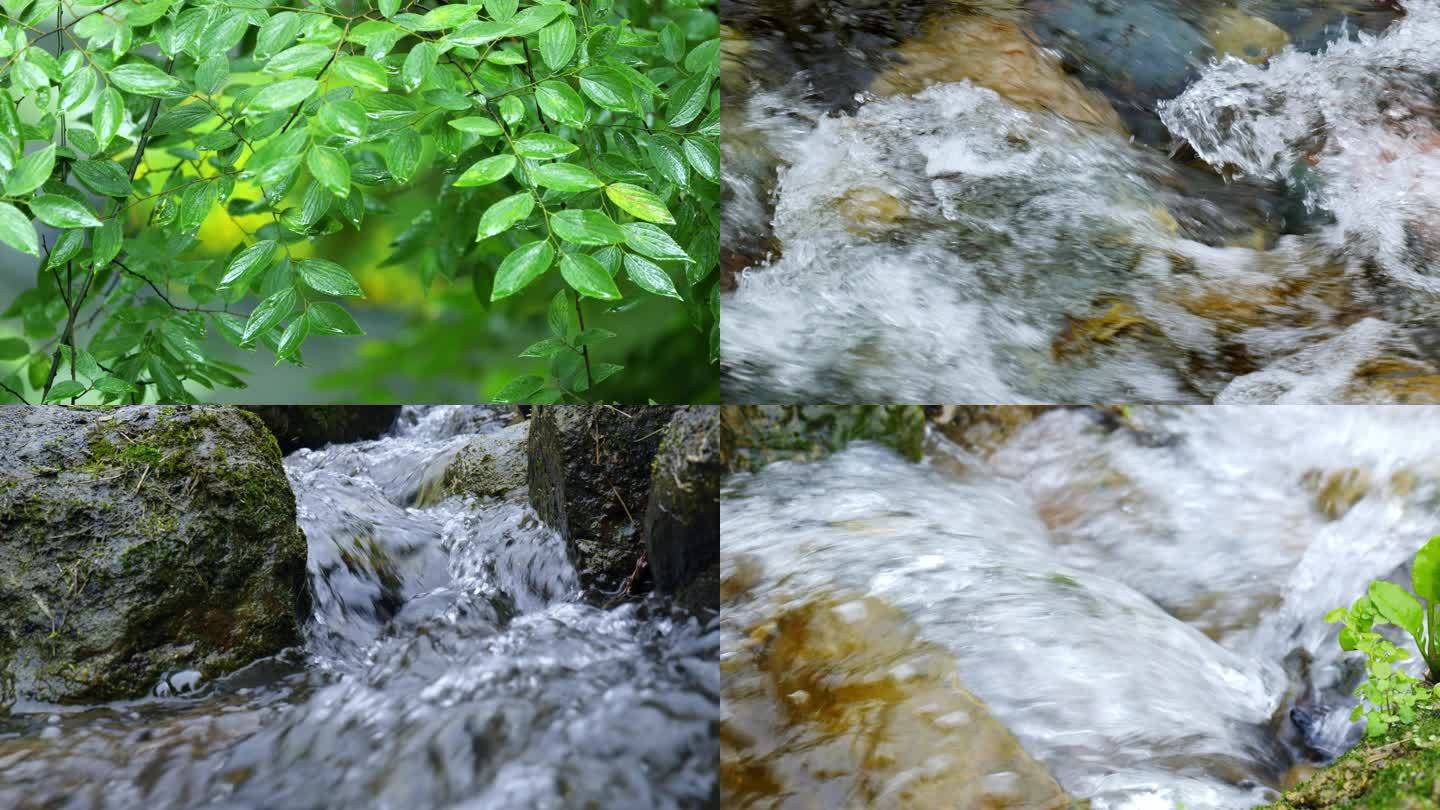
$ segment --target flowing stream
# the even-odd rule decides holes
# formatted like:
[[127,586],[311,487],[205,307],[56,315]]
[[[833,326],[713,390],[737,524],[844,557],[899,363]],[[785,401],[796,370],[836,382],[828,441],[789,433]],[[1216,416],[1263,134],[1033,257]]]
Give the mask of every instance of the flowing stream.
[[0,724],[0,806],[20,808],[399,808],[686,808],[710,805],[716,790],[719,632],[656,602],[602,610],[577,601],[579,589],[560,537],[540,522],[523,499],[480,502],[455,498],[429,505],[421,493],[470,435],[504,427],[500,413],[481,407],[406,408],[392,434],[379,440],[300,451],[284,460],[309,546],[309,569],[315,600],[304,646],[254,664],[215,683],[201,683],[192,673],[176,673],[149,699],[87,707],[19,705]]
[[[1355,656],[1342,653],[1323,614],[1363,593],[1372,578],[1390,577],[1408,586],[1408,559],[1440,526],[1440,414],[1426,407],[1172,407],[1129,408],[1122,426],[1087,409],[1048,411],[983,459],[934,434],[924,462],[914,465],[881,446],[862,444],[820,462],[780,464],[727,478],[722,491],[722,546],[726,583],[721,665],[729,673],[762,629],[798,606],[836,601],[839,622],[861,621],[868,599],[898,609],[918,630],[915,645],[935,645],[954,660],[959,682],[1072,794],[1102,809],[1251,808],[1356,742],[1360,730],[1347,720],[1360,672]],[[895,782],[941,778],[925,755],[901,760]],[[740,740],[741,709],[727,690],[721,736]],[[762,751],[776,741],[754,739],[738,749]],[[831,677],[857,660],[839,656]]]
[[916,4],[938,8],[908,27],[861,1],[827,5],[848,11],[774,32],[784,19],[756,0],[736,14],[725,150],[725,242],[732,266],[747,268],[724,298],[723,367],[727,397],[741,402],[1401,402],[1440,399],[1440,278],[1433,269],[1440,252],[1440,0],[1133,0],[1038,0]]

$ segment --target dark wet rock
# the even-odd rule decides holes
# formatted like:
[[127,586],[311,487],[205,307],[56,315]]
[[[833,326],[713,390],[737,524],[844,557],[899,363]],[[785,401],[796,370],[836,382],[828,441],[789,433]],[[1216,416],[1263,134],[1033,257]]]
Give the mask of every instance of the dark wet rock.
[[713,407],[680,408],[672,420],[654,460],[650,500],[645,520],[646,548],[656,591],[673,596],[687,609],[719,608],[719,493],[720,465],[719,410]]
[[168,673],[193,670],[211,679],[299,642],[299,618],[309,613],[305,540],[296,523],[296,506],[274,438],[255,415],[235,408],[134,406],[109,410],[7,407],[0,410],[0,456],[8,461],[0,473],[0,711],[17,698],[64,703],[83,703],[143,696]]
[[650,495],[652,462],[675,409],[670,407],[613,407],[602,405],[535,406],[528,435],[528,476],[530,501],[542,519],[564,537],[570,559],[591,597],[599,599],[621,593],[638,570],[646,549],[641,524]]
[[258,416],[275,436],[284,455],[302,448],[318,449],[332,443],[347,443],[380,437],[390,430],[400,412],[400,406],[363,405],[347,406],[244,406]]
[[[481,498],[522,496],[525,490],[528,468],[527,452],[530,423],[526,421],[509,426],[502,430],[473,437],[450,459],[438,481],[438,495],[440,499],[454,495],[471,495]],[[419,500],[423,504],[435,499],[422,493]]]
[[721,463],[727,471],[756,470],[774,461],[815,459],[843,449],[852,441],[878,441],[894,448],[913,461],[920,458],[924,442],[925,416],[921,406],[869,405],[846,407],[815,405],[734,405],[721,407]]

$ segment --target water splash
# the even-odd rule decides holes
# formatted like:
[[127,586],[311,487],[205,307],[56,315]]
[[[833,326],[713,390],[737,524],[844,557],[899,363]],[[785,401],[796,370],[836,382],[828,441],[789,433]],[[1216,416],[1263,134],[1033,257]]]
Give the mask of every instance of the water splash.
[[1420,542],[1440,530],[1435,504],[1440,480],[1440,437],[1433,409],[1356,407],[1132,408],[1121,428],[1084,410],[1060,410],[1041,416],[986,459],[934,449],[925,465],[911,465],[881,447],[859,446],[828,460],[805,465],[783,463],[725,482],[721,537],[729,578],[742,563],[756,566],[755,599],[726,602],[726,655],[742,642],[741,633],[785,605],[837,589],[879,598],[905,611],[925,639],[953,653],[963,687],[972,690],[1069,791],[1103,808],[1248,807],[1267,801],[1289,766],[1317,753],[1338,753],[1350,738],[1354,657],[1342,654],[1322,615],[1360,594],[1370,579],[1397,574]]

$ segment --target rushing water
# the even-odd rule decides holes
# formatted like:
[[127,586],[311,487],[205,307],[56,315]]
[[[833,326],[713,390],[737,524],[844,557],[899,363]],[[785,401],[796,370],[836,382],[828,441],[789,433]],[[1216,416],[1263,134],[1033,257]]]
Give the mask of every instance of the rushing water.
[[[1031,0],[969,3],[898,34],[895,49],[839,49],[820,57],[800,34],[768,35],[757,25],[739,32],[732,72],[742,91],[727,97],[725,245],[747,269],[723,301],[727,327],[721,339],[727,396],[744,401],[1107,402],[1391,402],[1440,397],[1440,282],[1432,271],[1440,249],[1434,229],[1440,196],[1440,0],[1369,2]],[[837,104],[832,86],[847,79],[855,100]],[[810,71],[776,72],[769,65],[795,61]]]
[[[920,642],[938,645],[954,657],[959,680],[1073,796],[1094,800],[1096,808],[1243,808],[1263,803],[1306,763],[1324,762],[1352,745],[1359,731],[1347,721],[1358,672],[1354,656],[1341,653],[1323,614],[1363,593],[1370,579],[1390,576],[1408,586],[1407,560],[1440,526],[1440,413],[1427,407],[1134,407],[1121,429],[1085,410],[1053,411],[1041,416],[987,458],[977,457],[936,436],[923,464],[911,464],[885,448],[862,444],[819,463],[782,463],[727,479],[722,494],[722,548],[728,592],[722,631],[723,661],[732,661],[773,617],[818,599],[875,598],[902,611],[918,628]],[[903,761],[911,780],[924,781],[924,762]]]
[[501,415],[487,408],[407,408],[393,434],[379,440],[298,452],[285,460],[307,540],[315,602],[304,645],[207,685],[179,675],[157,690],[174,696],[88,707],[20,706],[0,724],[0,806],[24,808],[418,808],[581,807],[686,808],[709,805],[716,791],[719,631],[653,602],[604,611],[578,602],[578,585],[559,536],[540,523],[523,499],[414,505],[419,491],[471,434],[503,428]]

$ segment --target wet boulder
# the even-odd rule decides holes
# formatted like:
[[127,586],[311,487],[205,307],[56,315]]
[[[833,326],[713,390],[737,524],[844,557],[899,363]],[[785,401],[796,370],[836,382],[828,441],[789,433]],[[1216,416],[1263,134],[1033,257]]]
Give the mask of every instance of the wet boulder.
[[11,407],[0,409],[0,456],[8,461],[0,473],[0,711],[17,699],[78,704],[143,696],[168,674],[191,670],[211,679],[300,642],[300,621],[309,611],[305,540],[296,522],[296,506],[275,440],[256,416],[235,408],[135,406],[105,410]]
[[876,441],[892,447],[911,460],[919,461],[925,437],[925,415],[921,406],[873,405],[842,407],[815,405],[733,405],[721,407],[721,463],[727,471],[757,470],[774,461],[816,459],[843,449],[852,441]]
[[244,406],[259,417],[276,437],[282,453],[287,455],[301,448],[317,449],[332,443],[345,443],[378,438],[390,430],[400,412],[400,406],[370,405],[338,406],[274,406]]
[[849,807],[860,796],[866,806],[978,810],[1003,807],[1057,810],[1076,806],[1045,767],[1032,758],[978,698],[962,688],[954,656],[920,638],[917,627],[900,611],[875,597],[824,594],[762,612],[764,619],[749,627],[729,627],[722,666],[722,694],[727,708],[720,728],[722,791],[733,808]]
[[530,501],[544,522],[558,530],[566,542],[568,555],[588,593],[599,601],[624,592],[640,570],[646,547],[642,527],[650,494],[652,462],[675,409],[668,407],[614,407],[603,405],[535,406],[528,436],[528,480]]
[[501,430],[474,436],[444,463],[443,470],[433,482],[422,488],[418,502],[424,504],[455,495],[470,495],[481,498],[518,497],[525,491],[528,471],[527,451],[530,423],[526,421],[511,425]]
[[715,407],[689,407],[680,409],[670,423],[654,461],[650,499],[645,519],[646,549],[656,592],[673,596],[688,609],[719,608],[719,481],[720,477],[719,412]]

